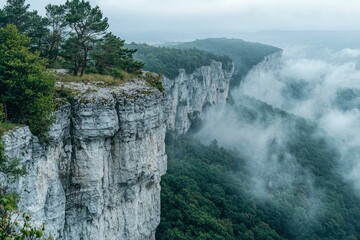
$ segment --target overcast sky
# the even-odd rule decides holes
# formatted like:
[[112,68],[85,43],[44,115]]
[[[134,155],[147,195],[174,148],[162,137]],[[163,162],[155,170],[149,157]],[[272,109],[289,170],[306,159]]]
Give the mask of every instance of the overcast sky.
[[[93,6],[99,5],[105,16],[109,17],[110,30],[124,36],[145,36],[155,38],[154,34],[172,35],[177,36],[181,35],[188,36],[195,34],[228,35],[232,36],[236,32],[244,32],[265,30],[360,30],[360,0],[90,0]],[[59,0],[29,0],[26,2],[43,14],[44,6],[49,3],[56,4],[66,2]],[[5,4],[6,0],[0,0],[1,7]]]

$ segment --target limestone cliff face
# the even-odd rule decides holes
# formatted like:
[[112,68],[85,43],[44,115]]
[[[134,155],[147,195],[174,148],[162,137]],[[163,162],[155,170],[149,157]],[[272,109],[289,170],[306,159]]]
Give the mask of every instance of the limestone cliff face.
[[186,74],[184,70],[180,70],[179,76],[174,80],[164,78],[164,84],[167,94],[169,109],[168,129],[175,131],[176,134],[183,134],[187,132],[191,125],[191,121],[197,118],[201,118],[206,109],[211,106],[217,104],[225,104],[228,97],[230,80],[233,73],[233,69],[229,72],[225,72],[222,68],[222,63],[213,61],[210,66],[204,66],[196,70],[194,73]]
[[56,120],[50,132],[52,140],[49,144],[40,144],[37,138],[31,134],[26,126],[7,132],[3,137],[6,153],[12,158],[18,158],[28,169],[29,174],[10,186],[21,195],[20,209],[31,213],[35,223],[46,223],[46,231],[56,239],[76,240],[84,239],[129,240],[154,239],[156,229],[160,220],[160,178],[166,172],[165,135],[167,129],[174,130],[179,134],[185,133],[189,130],[192,117],[201,117],[203,112],[208,106],[225,103],[228,94],[231,72],[225,73],[220,63],[214,62],[209,66],[201,67],[191,74],[180,71],[180,75],[174,80],[164,79],[165,93],[148,87],[141,80],[116,87],[102,87],[93,85],[67,82],[66,87],[72,89],[76,96],[73,102],[64,104],[55,112]]
[[96,88],[73,84],[72,88],[82,92],[72,105],[66,104],[56,112],[57,119],[50,133],[53,139],[49,145],[41,145],[25,126],[6,134],[3,138],[7,154],[11,157],[18,158],[28,167],[29,175],[21,179],[15,188],[21,195],[20,208],[33,214],[33,219],[46,224],[47,232],[51,233],[55,239],[153,239],[155,231],[160,219],[160,178],[166,171],[166,159],[164,141],[166,128],[165,103],[163,94],[140,84],[129,84],[123,87],[109,88]]

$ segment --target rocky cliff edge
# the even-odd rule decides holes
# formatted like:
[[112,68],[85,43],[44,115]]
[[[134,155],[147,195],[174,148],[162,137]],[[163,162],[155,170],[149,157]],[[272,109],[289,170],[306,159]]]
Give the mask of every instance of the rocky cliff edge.
[[6,133],[2,138],[8,157],[19,159],[28,169],[29,174],[10,186],[21,195],[20,210],[32,213],[34,223],[46,223],[46,231],[56,239],[121,239],[128,240],[154,239],[156,229],[160,220],[160,178],[166,172],[165,135],[167,129],[182,135],[188,131],[194,118],[200,118],[207,107],[216,104],[225,104],[229,89],[229,84],[232,72],[224,72],[220,62],[212,62],[210,66],[201,67],[191,74],[187,74],[182,70],[175,80],[164,78],[165,92],[161,92],[146,85],[143,81],[135,80],[121,86],[103,87],[98,84],[70,83],[57,83],[74,93],[70,103],[64,102],[55,113],[56,121],[49,132],[51,139],[50,144],[41,144],[36,137],[31,134],[28,127],[19,127]]

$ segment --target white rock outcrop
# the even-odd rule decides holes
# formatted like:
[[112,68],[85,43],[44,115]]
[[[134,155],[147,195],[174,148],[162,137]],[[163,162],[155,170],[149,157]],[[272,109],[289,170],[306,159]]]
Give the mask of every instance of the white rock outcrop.
[[2,137],[7,155],[12,158],[18,158],[28,169],[29,174],[10,186],[21,195],[20,210],[31,213],[35,224],[46,223],[46,231],[56,239],[77,240],[102,240],[130,240],[155,239],[155,231],[160,221],[160,178],[166,172],[165,135],[167,129],[173,130],[178,134],[184,134],[189,130],[193,117],[201,117],[205,108],[215,104],[224,104],[228,96],[229,84],[232,72],[224,72],[220,63],[213,61],[210,66],[201,67],[191,74],[186,74],[182,69],[176,80],[164,79],[165,92],[162,93],[138,81],[115,87],[103,87],[94,85],[77,83],[67,83],[66,88],[72,89],[76,96],[74,100],[59,107],[55,115],[56,121],[51,128],[50,135],[52,139],[49,144],[40,144],[37,138],[30,133],[28,126],[20,127],[8,132]]
[[65,104],[56,113],[56,122],[51,129],[52,142],[46,145],[40,144],[37,138],[32,135],[27,127],[20,127],[4,135],[3,139],[6,152],[11,158],[19,158],[28,168],[29,175],[21,179],[14,187],[21,196],[20,206],[22,210],[32,213],[34,222],[45,222],[47,231],[56,239],[154,239],[155,230],[160,220],[160,178],[166,171],[166,159],[164,142],[166,127],[165,99],[162,93],[150,89],[144,85],[132,83],[123,87],[105,88],[93,88],[74,83],[71,88],[81,92],[73,104]]
[[181,70],[179,75],[175,80],[164,78],[164,86],[166,90],[168,100],[167,100],[169,111],[168,130],[173,130],[177,134],[184,134],[190,129],[192,120],[197,118],[201,119],[206,109],[212,105],[221,104],[225,104],[228,97],[231,77],[233,73],[233,68],[229,73],[223,70],[221,62],[212,61],[211,65],[198,68],[194,73],[188,74],[183,70]]

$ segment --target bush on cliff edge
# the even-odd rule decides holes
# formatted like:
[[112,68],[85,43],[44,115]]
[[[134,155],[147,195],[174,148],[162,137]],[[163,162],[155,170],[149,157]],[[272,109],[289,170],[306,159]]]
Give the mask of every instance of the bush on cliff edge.
[[40,57],[38,52],[32,53],[28,50],[30,41],[26,35],[20,34],[14,25],[8,25],[0,30],[0,104],[3,106],[6,120],[11,122],[27,124],[30,128],[33,134],[38,135],[41,141],[46,139],[46,134],[53,120],[52,115],[54,108],[54,93],[55,77],[46,68],[46,61]]

